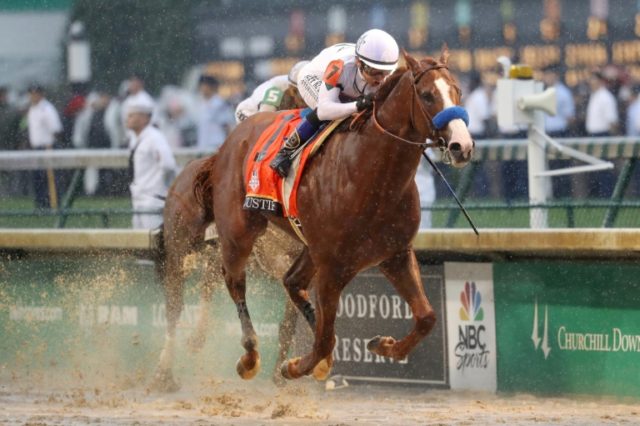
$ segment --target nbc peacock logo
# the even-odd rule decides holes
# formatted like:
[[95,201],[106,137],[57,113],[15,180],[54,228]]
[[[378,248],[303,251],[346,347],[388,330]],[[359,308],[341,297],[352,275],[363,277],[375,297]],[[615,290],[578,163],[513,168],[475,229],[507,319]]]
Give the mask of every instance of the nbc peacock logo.
[[476,289],[476,284],[473,282],[465,282],[464,290],[460,294],[462,306],[459,311],[459,316],[461,320],[468,321],[482,321],[484,318],[484,311],[480,304],[482,300],[480,291]]

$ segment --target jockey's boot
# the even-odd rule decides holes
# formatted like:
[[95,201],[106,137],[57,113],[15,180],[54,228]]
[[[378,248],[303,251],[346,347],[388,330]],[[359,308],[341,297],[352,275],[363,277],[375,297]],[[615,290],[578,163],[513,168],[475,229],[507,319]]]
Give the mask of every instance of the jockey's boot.
[[293,153],[306,144],[319,129],[323,122],[318,119],[317,114],[317,110],[313,110],[312,112],[308,113],[302,121],[293,132],[285,141],[284,145],[269,166],[276,171],[281,177],[285,178],[288,174],[291,166]]
[[286,139],[283,147],[279,151],[274,159],[270,164],[270,167],[276,171],[281,177],[285,178],[288,174],[291,166],[293,153],[303,144],[307,141],[302,142],[298,129],[295,129],[291,135]]

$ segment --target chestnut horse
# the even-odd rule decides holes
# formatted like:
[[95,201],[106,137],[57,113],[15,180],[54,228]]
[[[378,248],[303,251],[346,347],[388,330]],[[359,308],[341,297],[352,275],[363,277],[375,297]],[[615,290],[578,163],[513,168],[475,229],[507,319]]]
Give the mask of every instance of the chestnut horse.
[[[211,246],[206,255],[215,257],[215,240],[205,242],[205,231],[213,219],[209,203],[206,207],[197,201],[193,192],[194,180],[201,165],[207,161],[214,161],[215,155],[209,159],[199,159],[188,163],[174,181],[168,192],[163,213],[163,224],[157,261],[159,274],[162,281],[165,293],[167,327],[164,345],[151,385],[152,389],[163,392],[176,391],[179,387],[173,377],[172,369],[176,343],[175,342],[176,327],[183,308],[184,283],[188,272],[185,267],[185,260],[188,255],[204,254],[208,244]],[[287,236],[282,231],[272,228],[259,242],[255,253],[257,263],[261,270],[279,280],[292,261],[301,252],[301,244]],[[212,267],[214,259],[208,259],[204,264],[204,280],[200,285],[200,299],[196,326],[188,341],[189,346],[195,351],[201,349],[205,342],[208,325],[208,316],[214,283],[221,278]],[[285,313],[279,327],[279,348],[278,361],[282,363],[287,355],[292,339],[297,318],[295,306],[289,301],[285,307]],[[295,87],[289,87],[284,93],[280,109],[290,109],[304,107],[304,102]],[[273,377],[277,384],[282,378],[277,369]]]
[[[448,49],[444,46],[439,61],[431,57],[418,61],[403,51],[406,67],[396,70],[383,84],[376,95],[373,112],[356,131],[336,132],[308,162],[298,189],[299,218],[307,244],[284,278],[284,284],[292,301],[302,312],[315,334],[311,353],[282,363],[281,372],[285,378],[296,378],[313,373],[317,379],[326,378],[330,371],[335,340],[334,324],[340,295],[345,287],[360,271],[377,265],[412,309],[415,325],[407,336],[397,341],[391,337],[376,337],[369,341],[368,349],[375,354],[401,360],[434,328],[436,316],[424,292],[412,243],[420,222],[420,203],[414,179],[427,139],[440,142],[456,167],[463,167],[471,158],[474,144],[462,118],[453,116],[437,129],[433,117],[443,110],[460,110],[460,90],[457,82],[447,69]],[[243,335],[241,343],[246,352],[237,362],[237,373],[245,379],[255,376],[260,365],[256,336],[246,304],[245,265],[255,242],[270,222],[293,234],[288,221],[284,218],[242,209],[245,193],[245,167],[248,154],[260,135],[273,122],[274,114],[261,114],[246,120],[231,133],[214,160],[204,163],[196,180],[195,194],[212,210],[218,230],[222,254],[222,270],[229,293],[237,307]],[[313,278],[316,297],[314,310],[309,301],[308,288]]]

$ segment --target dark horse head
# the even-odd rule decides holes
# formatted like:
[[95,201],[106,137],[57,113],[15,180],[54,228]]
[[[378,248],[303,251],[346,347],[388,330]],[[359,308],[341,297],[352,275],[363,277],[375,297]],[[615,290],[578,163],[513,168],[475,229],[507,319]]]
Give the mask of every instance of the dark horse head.
[[[403,51],[406,68],[401,68],[396,71],[381,88],[376,100],[383,100],[396,88],[405,84],[411,85],[411,99],[404,99],[403,105],[397,105],[401,108],[409,108],[410,121],[415,131],[415,135],[423,140],[427,138],[433,141],[440,147],[444,149],[454,167],[463,167],[470,161],[475,144],[467,128],[468,118],[466,111],[460,107],[460,99],[461,91],[457,82],[448,69],[448,61],[449,55],[448,48],[444,46],[439,59],[428,57],[419,61]],[[398,116],[398,108],[387,108],[386,114],[390,116]],[[385,112],[381,111],[380,115],[384,118]]]

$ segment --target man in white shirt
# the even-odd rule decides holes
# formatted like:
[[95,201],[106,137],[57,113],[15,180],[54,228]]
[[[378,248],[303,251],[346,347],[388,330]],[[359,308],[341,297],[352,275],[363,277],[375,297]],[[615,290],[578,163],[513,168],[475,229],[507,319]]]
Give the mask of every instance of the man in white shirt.
[[[464,108],[468,111],[469,120],[468,129],[471,134],[474,141],[486,139],[488,119],[489,121],[492,115],[491,92],[491,87],[485,83],[481,74],[474,70],[470,75],[469,88],[469,93],[467,97],[463,96],[464,102]],[[495,179],[488,177],[493,174],[491,169],[492,165],[484,162],[478,165],[475,175],[473,191],[479,196],[484,197],[488,196],[492,189],[494,194],[499,193],[499,187]]]
[[197,147],[212,152],[216,152],[224,142],[228,134],[235,124],[234,112],[224,99],[217,94],[219,83],[215,77],[207,75],[201,75],[199,82],[199,90],[203,98],[203,102],[201,106],[197,132]]
[[608,136],[616,134],[619,120],[617,103],[613,94],[607,89],[606,80],[603,74],[599,72],[594,72],[589,81],[591,92],[588,103],[585,123],[585,127],[588,134],[595,137],[602,136]]
[[145,90],[144,82],[141,76],[137,74],[132,74],[127,83],[126,97],[122,105],[121,111],[123,122],[126,125],[128,114],[128,106],[131,102],[135,103],[137,99],[142,99],[142,101],[147,103],[150,101],[153,106],[152,117],[152,123],[155,123],[156,113],[156,106],[152,96]]
[[133,180],[130,185],[133,211],[158,211],[154,214],[133,214],[132,225],[134,229],[151,229],[162,225],[162,209],[164,205],[164,198],[173,179],[177,168],[175,160],[167,141],[161,132],[150,124],[154,106],[153,102],[143,97],[137,97],[129,103],[127,111],[127,127],[131,132],[132,137],[130,141],[130,164],[133,174]]
[[[60,118],[54,106],[45,98],[43,88],[38,85],[34,85],[29,88],[30,106],[27,117],[29,142],[32,149],[43,150],[52,150],[58,134],[62,131],[62,126]],[[57,202],[57,193],[53,170],[35,170],[33,173],[33,181],[35,196],[35,202],[36,208],[49,208]]]
[[[613,94],[608,90],[606,78],[601,72],[598,71],[593,73],[589,81],[591,92],[587,106],[585,122],[585,127],[589,136],[594,137],[604,137],[617,134],[619,118],[617,101]],[[615,176],[613,171],[602,171],[598,173],[589,173],[586,177],[590,197],[595,198],[607,198],[611,196],[615,183]]]
[[630,137],[636,137],[640,136],[640,86],[636,86],[633,91],[634,97],[627,110],[626,121],[626,135]]
[[556,114],[552,116],[545,113],[545,130],[548,135],[552,137],[569,137],[570,126],[575,117],[575,104],[573,96],[571,92],[565,84],[561,81],[559,73],[558,65],[548,67],[545,71],[543,77],[546,87],[552,87],[556,89]]

